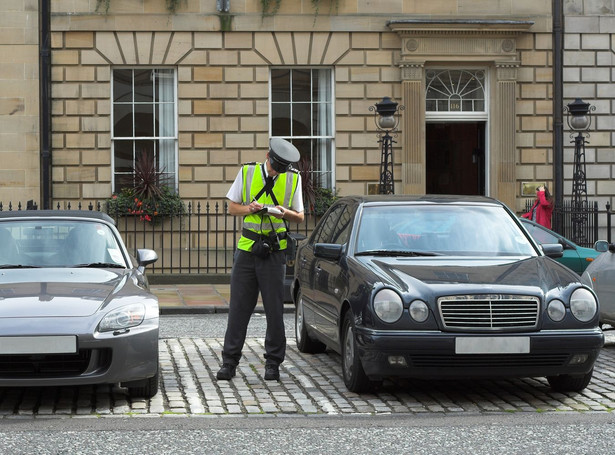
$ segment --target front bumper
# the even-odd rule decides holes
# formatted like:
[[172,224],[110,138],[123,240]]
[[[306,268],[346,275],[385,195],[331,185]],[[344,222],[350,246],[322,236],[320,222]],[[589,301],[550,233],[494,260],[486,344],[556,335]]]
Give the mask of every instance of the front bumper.
[[[591,370],[604,343],[604,335],[599,329],[559,331],[546,331],[526,333],[487,333],[483,334],[447,333],[436,331],[379,331],[358,327],[355,333],[360,358],[365,372],[370,379],[377,380],[386,377],[434,378],[485,377],[521,377],[554,376],[564,374],[586,374]],[[456,338],[465,337],[529,337],[529,353],[517,354],[508,353],[470,354],[456,354]],[[579,355],[588,355],[584,362],[574,363]]]
[[[111,384],[146,379],[155,376],[158,370],[158,318],[145,320],[140,326],[132,328],[123,333],[113,334],[112,332],[89,334],[85,333],[77,334],[78,354],[55,355],[0,355],[0,386],[6,387],[23,386],[55,386],[101,384]],[[55,331],[49,335],[64,335],[68,332],[61,333]],[[23,332],[11,336],[25,336]]]

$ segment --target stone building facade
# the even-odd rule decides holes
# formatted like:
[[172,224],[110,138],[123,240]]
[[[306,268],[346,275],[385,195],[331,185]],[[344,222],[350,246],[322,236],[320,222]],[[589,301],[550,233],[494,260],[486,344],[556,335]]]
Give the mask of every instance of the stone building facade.
[[[138,159],[139,147],[154,152],[184,201],[222,199],[242,162],[263,160],[270,135],[280,135],[296,142],[323,183],[343,195],[372,193],[378,184],[381,153],[372,107],[386,96],[404,106],[393,149],[395,193],[451,192],[492,195],[520,212],[529,196],[523,190],[538,182],[553,183],[553,74],[552,1],[542,0],[507,2],[452,0],[421,2],[407,0],[321,1],[317,15],[310,0],[283,0],[277,13],[263,17],[260,0],[187,0],[171,15],[164,0],[110,0],[106,13],[94,0],[58,0],[51,3],[51,75],[52,121],[51,193],[54,205],[68,201],[102,202],[130,178],[130,162]],[[23,30],[23,42],[16,43],[5,33],[0,34],[0,61],[31,58],[13,70],[0,69],[0,78],[18,81],[3,86],[0,101],[0,132],[2,159],[0,189],[0,200],[39,200],[38,124],[35,82],[37,54],[34,25],[37,1],[20,0],[15,7],[15,27]],[[607,79],[612,77],[605,59],[611,54],[611,39],[592,34],[582,39],[580,30],[566,36],[566,96],[592,97],[574,93],[578,78],[601,78],[592,82],[609,107]],[[613,151],[596,154],[596,171],[601,177],[591,186],[607,198],[615,191],[604,170],[613,173]],[[611,132],[592,133],[593,146],[611,146]],[[600,76],[590,74],[591,58],[584,51],[603,56]],[[20,98],[25,122],[16,122],[9,98]],[[581,18],[568,17],[566,28],[586,27]],[[567,147],[565,177],[571,175],[572,154]],[[597,127],[604,132],[609,119],[599,117]],[[151,128],[137,128],[153,120]]]
[[[612,207],[615,202],[615,22],[615,0],[574,0],[565,2],[564,7],[565,22],[564,61],[564,99],[569,102],[577,98],[581,98],[595,107],[585,152],[588,200],[597,201],[600,209],[604,211],[607,201]],[[565,176],[571,176],[573,171],[574,151],[569,135],[570,131],[566,126],[565,131],[564,150]],[[567,180],[565,184],[565,193],[569,195],[572,191],[571,181]],[[600,226],[606,226],[605,219],[601,218]]]

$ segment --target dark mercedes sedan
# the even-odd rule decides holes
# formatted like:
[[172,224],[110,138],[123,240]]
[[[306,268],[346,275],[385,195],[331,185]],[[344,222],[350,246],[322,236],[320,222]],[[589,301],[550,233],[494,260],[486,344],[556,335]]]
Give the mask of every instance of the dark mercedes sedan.
[[129,254],[111,218],[104,213],[89,211],[29,210],[0,212],[0,386],[52,386],[121,383],[131,397],[151,398],[158,392],[159,373],[158,356],[159,311],[158,300],[150,291],[144,272],[146,266],[158,260],[153,250],[138,250],[136,259]]
[[581,283],[577,274],[547,256],[561,257],[562,245],[539,245],[522,229],[516,216],[502,203],[487,197],[439,196],[366,196],[342,198],[332,205],[311,235],[298,249],[292,291],[296,309],[296,342],[300,352],[317,353],[329,348],[341,354],[344,383],[351,392],[362,392],[378,384],[386,377],[433,378],[485,377],[546,377],[551,387],[558,391],[580,391],[590,383],[594,364],[605,339],[598,325],[598,302],[594,292]]

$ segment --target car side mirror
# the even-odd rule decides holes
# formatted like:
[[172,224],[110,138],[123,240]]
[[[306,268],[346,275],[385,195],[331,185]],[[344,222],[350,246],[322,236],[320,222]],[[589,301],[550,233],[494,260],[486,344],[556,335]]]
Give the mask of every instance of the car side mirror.
[[343,245],[339,244],[321,243],[316,243],[314,246],[314,255],[320,258],[332,260],[338,260],[341,256],[343,248]]
[[157,261],[158,259],[157,253],[153,250],[149,249],[137,249],[137,255],[138,269],[142,274],[144,271],[146,266],[153,263]]
[[609,244],[609,242],[605,240],[599,240],[594,243],[594,249],[599,252],[614,251],[615,251],[615,245],[611,244]]
[[559,258],[563,256],[563,247],[562,245],[558,243],[559,244],[542,244],[541,246],[544,254],[549,257],[555,259],[555,258]]

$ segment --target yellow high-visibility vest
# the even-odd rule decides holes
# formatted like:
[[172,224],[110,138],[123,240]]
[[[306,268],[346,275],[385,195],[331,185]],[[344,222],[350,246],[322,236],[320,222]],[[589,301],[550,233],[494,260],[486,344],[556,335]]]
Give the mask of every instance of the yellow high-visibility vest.
[[[251,163],[242,166],[243,187],[242,190],[242,204],[249,204],[265,186],[264,171],[261,163]],[[298,174],[296,170],[291,170],[285,173],[277,175],[274,180],[273,193],[279,205],[289,208],[298,185]],[[252,231],[257,234],[266,235],[272,231],[272,225],[276,232],[285,232],[286,228],[283,220],[270,215],[248,214],[243,218],[243,228]],[[238,244],[238,248],[245,251],[251,251],[254,240],[249,239],[242,235],[239,240]],[[256,201],[265,206],[271,207],[275,206],[273,199],[269,194],[263,192]],[[287,245],[286,238],[280,240],[280,249],[286,249]]]

